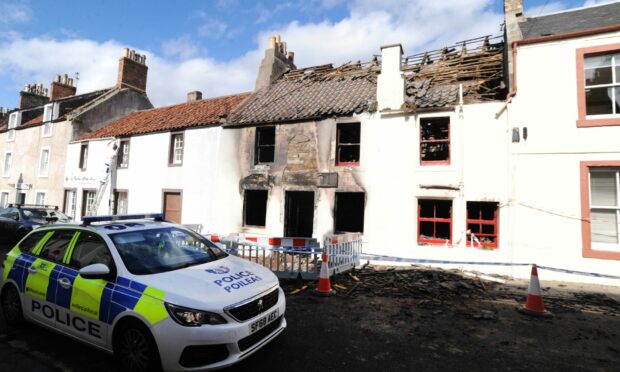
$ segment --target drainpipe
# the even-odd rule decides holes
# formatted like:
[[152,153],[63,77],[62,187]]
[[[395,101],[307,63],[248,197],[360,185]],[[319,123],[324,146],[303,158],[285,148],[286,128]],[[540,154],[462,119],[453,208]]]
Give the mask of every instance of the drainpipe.
[[500,117],[507,108],[508,104],[512,101],[513,97],[517,95],[517,49],[519,42],[515,40],[512,44],[513,64],[513,85],[512,89],[507,96],[506,101],[503,107],[495,115],[496,119]]

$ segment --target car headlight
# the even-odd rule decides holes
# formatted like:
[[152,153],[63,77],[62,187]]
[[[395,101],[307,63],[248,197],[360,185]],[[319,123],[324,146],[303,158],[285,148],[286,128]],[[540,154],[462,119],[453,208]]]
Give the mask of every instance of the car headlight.
[[218,314],[210,312],[192,309],[166,303],[165,304],[167,311],[176,322],[184,326],[199,326],[206,324],[215,325],[228,323],[223,317]]

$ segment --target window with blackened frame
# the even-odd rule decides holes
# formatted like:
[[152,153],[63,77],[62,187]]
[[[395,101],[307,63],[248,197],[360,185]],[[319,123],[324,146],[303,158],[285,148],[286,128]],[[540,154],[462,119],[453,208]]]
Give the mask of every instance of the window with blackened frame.
[[349,165],[359,165],[360,159],[360,142],[361,138],[360,127],[360,123],[347,123],[345,124],[338,124],[337,129],[337,134],[336,165],[346,166]]
[[620,219],[620,168],[591,168],[589,176],[590,182],[590,210],[591,240],[593,249],[600,249],[612,251],[620,251],[620,238],[618,226]]
[[171,135],[170,145],[169,160],[169,164],[174,165],[181,165],[183,162],[184,138],[183,133],[176,133]]
[[245,190],[244,205],[244,225],[247,226],[266,227],[266,216],[267,208],[268,190]]
[[117,157],[117,167],[120,168],[127,168],[128,166],[130,145],[129,140],[121,140],[119,145]]
[[452,201],[446,200],[420,199],[418,202],[418,243],[442,244],[451,243],[452,239],[451,231],[452,225]]
[[270,163],[274,162],[275,146],[275,127],[264,127],[262,128],[256,128],[255,149],[255,164],[259,164]]
[[585,56],[584,61],[585,91],[586,111],[586,115],[620,115],[620,52],[613,53]]
[[479,248],[489,248],[493,249],[498,247],[498,218],[499,204],[496,202],[467,202],[467,246]]
[[450,164],[450,119],[447,117],[441,117],[439,118],[426,118],[420,119],[420,163],[423,165],[445,165]]
[[335,199],[334,224],[334,229],[336,233],[351,232],[356,232],[363,233],[364,229],[364,221],[365,193],[361,192],[335,192]]

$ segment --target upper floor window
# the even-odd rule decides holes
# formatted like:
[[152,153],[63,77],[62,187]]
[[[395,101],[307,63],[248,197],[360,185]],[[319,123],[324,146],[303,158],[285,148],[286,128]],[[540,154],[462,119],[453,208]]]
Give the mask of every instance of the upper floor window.
[[42,137],[50,137],[52,134],[52,129],[53,123],[51,122],[45,122],[42,127]]
[[344,124],[338,124],[337,129],[336,165],[344,166],[351,165],[359,165],[360,159],[360,142],[361,138],[360,127],[360,123],[348,123]]
[[275,127],[265,127],[261,128],[256,128],[255,153],[255,164],[270,163],[274,162],[275,146]]
[[13,141],[15,138],[15,129],[18,125],[21,117],[21,115],[19,112],[15,112],[11,114],[10,113],[8,125],[7,141]]
[[43,177],[47,177],[48,175],[49,168],[50,154],[50,150],[49,148],[45,148],[41,150],[41,151],[39,167],[39,176]]
[[11,172],[12,157],[12,153],[10,152],[6,152],[5,154],[3,166],[2,176],[5,177],[9,177]]
[[420,119],[420,164],[425,165],[445,165],[450,164],[450,119],[447,117],[441,117],[439,118],[426,118]]
[[82,170],[86,170],[88,157],[88,143],[82,143],[80,149],[79,168]]
[[585,90],[586,115],[616,115],[620,114],[620,53],[586,56],[584,60]]
[[129,158],[129,154],[130,144],[128,139],[125,139],[120,141],[120,145],[118,150],[117,159],[117,167],[120,168],[127,168],[128,166]]
[[184,133],[175,133],[171,135],[170,139],[169,156],[169,165],[181,165],[183,162],[184,138]]

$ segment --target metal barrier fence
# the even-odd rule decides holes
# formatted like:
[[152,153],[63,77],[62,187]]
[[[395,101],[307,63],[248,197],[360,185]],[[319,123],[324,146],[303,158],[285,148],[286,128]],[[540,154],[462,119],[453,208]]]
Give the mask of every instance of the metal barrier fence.
[[346,272],[358,264],[362,245],[360,234],[346,234],[346,238],[341,235],[330,236],[325,239],[325,246],[322,250],[317,239],[297,238],[256,238],[240,236],[219,237],[220,244],[227,253],[259,264],[270,269],[279,279],[294,279],[300,277],[305,280],[317,280],[319,276],[322,254],[325,248],[329,258],[330,274]]

